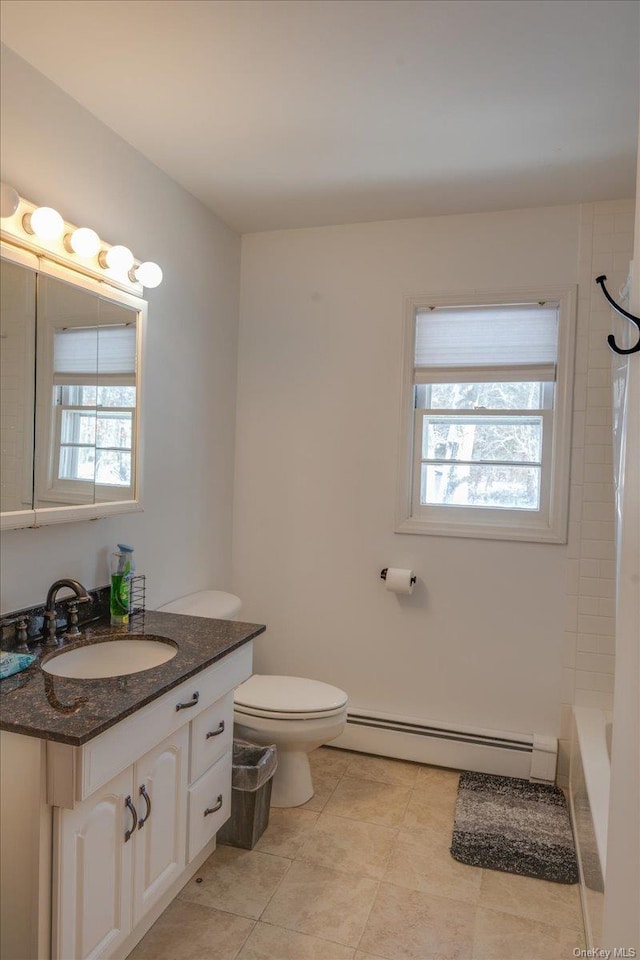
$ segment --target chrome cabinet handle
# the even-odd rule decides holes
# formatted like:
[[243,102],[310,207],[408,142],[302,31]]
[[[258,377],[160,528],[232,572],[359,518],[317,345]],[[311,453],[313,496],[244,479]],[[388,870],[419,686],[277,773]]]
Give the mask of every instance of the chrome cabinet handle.
[[137,814],[135,807],[132,802],[131,796],[127,796],[125,801],[125,805],[130,811],[132,815],[133,821],[131,829],[125,831],[125,844],[130,839],[136,829],[138,823],[138,819]]
[[199,692],[196,691],[193,695],[192,700],[186,703],[178,703],[176,706],[176,711],[190,708],[194,706],[198,703],[199,699]]
[[216,803],[214,807],[205,809],[204,814],[205,817],[212,813],[216,812],[222,807],[223,803],[223,799],[222,794],[218,795]]
[[224,721],[221,721],[218,728],[213,731],[207,732],[206,737],[207,740],[211,738],[216,737],[224,732],[225,726]]
[[150,816],[151,812],[151,802],[149,794],[147,792],[144,783],[140,788],[140,795],[145,799],[146,803],[146,812],[145,816],[140,818],[138,822],[138,829],[141,829],[148,820]]

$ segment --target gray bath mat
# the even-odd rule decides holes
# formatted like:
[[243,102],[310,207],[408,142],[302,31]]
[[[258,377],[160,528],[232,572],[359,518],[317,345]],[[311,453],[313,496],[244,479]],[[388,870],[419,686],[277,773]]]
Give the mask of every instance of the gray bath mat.
[[578,871],[570,819],[564,795],[557,786],[533,783],[525,780],[465,771],[460,777],[451,850],[452,857],[463,863],[572,885],[578,881]]

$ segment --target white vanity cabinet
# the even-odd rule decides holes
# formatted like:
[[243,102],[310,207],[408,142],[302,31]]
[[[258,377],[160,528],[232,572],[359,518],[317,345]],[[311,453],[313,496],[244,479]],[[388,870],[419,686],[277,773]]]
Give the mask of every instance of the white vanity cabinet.
[[[249,642],[81,746],[39,741],[41,751],[19,751],[24,738],[10,733],[10,743],[16,743],[14,760],[32,753],[32,797],[41,789],[39,842],[24,876],[16,876],[22,897],[26,892],[37,905],[35,922],[19,925],[20,904],[6,885],[11,903],[4,904],[3,952],[10,943],[12,952],[2,954],[12,960],[123,960],[214,849],[216,832],[230,816],[233,724],[233,689],[251,675],[252,646]],[[18,850],[31,837],[36,806],[25,806],[23,816],[18,796],[19,780],[2,787],[15,793],[17,802],[8,805]],[[52,852],[49,875],[47,848]],[[16,914],[15,930],[10,920]]]
[[57,903],[53,915],[53,955],[60,958],[109,958],[137,924],[183,872],[186,860],[186,808],[188,779],[189,729],[187,724],[96,793],[72,809],[56,808],[54,814],[54,867],[56,871]]

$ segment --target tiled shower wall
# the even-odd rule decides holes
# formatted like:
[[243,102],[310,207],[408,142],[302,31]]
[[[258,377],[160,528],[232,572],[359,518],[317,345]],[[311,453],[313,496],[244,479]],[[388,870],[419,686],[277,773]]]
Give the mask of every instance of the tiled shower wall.
[[613,330],[612,313],[593,279],[600,274],[607,275],[607,286],[615,299],[626,280],[633,253],[634,200],[600,202],[581,206],[579,292],[577,326],[569,538],[566,591],[567,595],[563,661],[563,674],[558,776],[561,785],[567,784],[572,703],[608,708],[612,707],[615,652],[615,546],[611,382],[611,354],[605,338]]

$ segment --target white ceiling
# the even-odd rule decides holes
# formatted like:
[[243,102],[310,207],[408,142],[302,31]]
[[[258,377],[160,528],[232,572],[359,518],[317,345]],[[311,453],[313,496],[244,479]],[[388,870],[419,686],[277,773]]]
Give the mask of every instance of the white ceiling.
[[240,232],[522,207],[630,196],[634,195],[638,102],[639,7],[636,0],[202,0],[91,0],[2,0],[2,40]]

